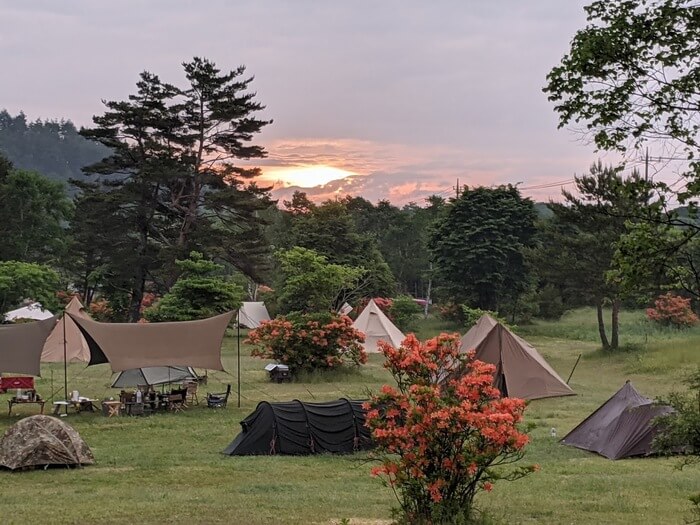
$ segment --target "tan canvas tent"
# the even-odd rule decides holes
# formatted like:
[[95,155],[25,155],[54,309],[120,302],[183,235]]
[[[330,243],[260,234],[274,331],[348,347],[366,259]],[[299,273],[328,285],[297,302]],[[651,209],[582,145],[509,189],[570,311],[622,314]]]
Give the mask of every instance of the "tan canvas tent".
[[229,312],[211,318],[192,321],[153,323],[102,323],[67,313],[80,328],[88,344],[91,356],[89,366],[109,362],[113,373],[136,368],[162,366],[188,366],[214,370],[224,370],[221,360],[221,344],[227,327],[235,312]]
[[0,324],[0,372],[6,372],[21,373],[40,377],[40,358],[46,339],[56,323],[56,317],[32,322],[13,324]]
[[[89,362],[90,358],[90,353],[87,342],[78,327],[72,319],[64,313],[63,317],[58,322],[49,336],[44,346],[41,357],[41,362],[51,362],[76,361]],[[84,308],[77,296],[74,296],[66,307],[64,312],[68,312],[78,317],[88,317],[84,310]],[[64,337],[65,339],[65,356],[64,353]]]
[[379,352],[377,343],[381,340],[391,344],[395,347],[399,346],[405,338],[404,334],[394,325],[375,303],[372,298],[363,311],[362,311],[353,324],[354,328],[364,333],[365,337],[364,349],[368,352]]
[[484,315],[461,339],[461,351],[475,350],[477,359],[497,366],[495,383],[504,395],[525,399],[532,399],[570,395],[575,395],[572,389],[566,384],[537,351],[534,347],[488,315]]
[[270,321],[270,316],[263,302],[243,302],[238,314],[238,321],[241,327],[252,328],[250,329],[258,328],[262,321]]

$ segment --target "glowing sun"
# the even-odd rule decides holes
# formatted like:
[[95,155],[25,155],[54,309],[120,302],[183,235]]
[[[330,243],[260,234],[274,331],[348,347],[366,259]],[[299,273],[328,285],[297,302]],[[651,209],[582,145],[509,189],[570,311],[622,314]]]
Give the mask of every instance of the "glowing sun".
[[322,165],[315,165],[311,166],[303,166],[265,169],[261,178],[273,182],[277,183],[281,182],[284,186],[298,186],[304,188],[309,188],[324,185],[332,181],[342,179],[356,174],[355,173],[338,168]]

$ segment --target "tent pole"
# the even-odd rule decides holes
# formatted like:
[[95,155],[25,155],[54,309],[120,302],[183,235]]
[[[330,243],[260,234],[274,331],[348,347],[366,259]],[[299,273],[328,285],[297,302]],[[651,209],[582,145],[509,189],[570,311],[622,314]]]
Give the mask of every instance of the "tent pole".
[[[68,389],[67,380],[67,351],[66,328],[66,312],[64,308],[64,313],[62,318],[63,328],[63,336],[64,370],[64,386],[65,400],[67,403],[68,399],[67,387]],[[64,405],[66,416],[68,413],[68,404]]]
[[240,344],[240,307],[237,313],[237,405],[239,409],[241,406],[241,375]]

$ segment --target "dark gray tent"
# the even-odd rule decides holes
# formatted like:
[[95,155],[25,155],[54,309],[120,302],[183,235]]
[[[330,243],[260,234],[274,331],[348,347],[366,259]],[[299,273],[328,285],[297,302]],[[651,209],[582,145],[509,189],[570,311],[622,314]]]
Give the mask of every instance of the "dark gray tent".
[[341,399],[334,401],[319,403],[302,402],[298,400],[276,403],[260,402],[255,411],[241,422],[242,431],[222,453],[229,455],[305,455],[323,453],[350,453],[371,448],[372,444],[369,431],[365,426],[365,411],[362,407],[362,401]]
[[639,394],[628,380],[620,390],[561,440],[564,444],[594,452],[613,460],[627,457],[648,455],[652,453],[651,444],[658,429],[654,423],[654,419],[674,411],[670,406],[655,404],[654,401]]

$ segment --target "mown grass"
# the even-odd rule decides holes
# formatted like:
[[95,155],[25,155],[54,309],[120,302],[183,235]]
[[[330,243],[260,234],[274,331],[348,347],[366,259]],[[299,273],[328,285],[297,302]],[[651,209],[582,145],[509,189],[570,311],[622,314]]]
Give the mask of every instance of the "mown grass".
[[[241,523],[331,523],[347,517],[363,521],[390,520],[390,507],[396,503],[390,490],[368,476],[369,466],[364,456],[268,457],[226,457],[219,453],[239,432],[239,423],[261,400],[327,400],[343,397],[364,397],[389,379],[376,354],[362,370],[305,376],[304,382],[277,384],[268,381],[260,360],[249,357],[249,349],[242,345],[242,385],[241,408],[236,407],[236,339],[226,338],[223,355],[225,367],[234,374],[211,373],[205,390],[220,391],[227,382],[235,387],[227,409],[215,410],[195,406],[182,413],[142,417],[105,418],[96,414],[70,414],[65,420],[77,429],[93,449],[97,464],[78,470],[55,469],[18,473],[0,472],[3,484],[2,513],[4,523]],[[600,352],[593,310],[580,310],[567,315],[560,325],[542,322],[518,329],[566,380],[579,354],[584,354],[570,382],[578,396],[534,401],[528,406],[527,421],[534,425],[525,461],[540,464],[541,471],[519,482],[498,484],[493,492],[479,497],[480,506],[501,523],[682,523],[687,511],[685,495],[700,490],[700,469],[675,470],[676,460],[655,458],[613,461],[559,444],[549,433],[553,427],[560,438],[609,397],[628,379],[648,396],[664,395],[677,386],[682,371],[700,362],[700,331],[672,332],[647,330],[640,333],[642,316],[634,311],[623,314],[622,343],[640,343],[636,350],[612,355]],[[118,394],[109,387],[111,375],[107,366],[69,365],[69,388],[100,399]],[[52,370],[55,390],[62,384],[62,364],[43,366],[43,378],[38,381],[38,391],[48,397]],[[418,332],[422,338],[452,327],[432,318],[421,322]],[[6,412],[0,415],[2,431],[21,416],[9,418]],[[23,416],[35,412],[33,407],[18,407]]]

